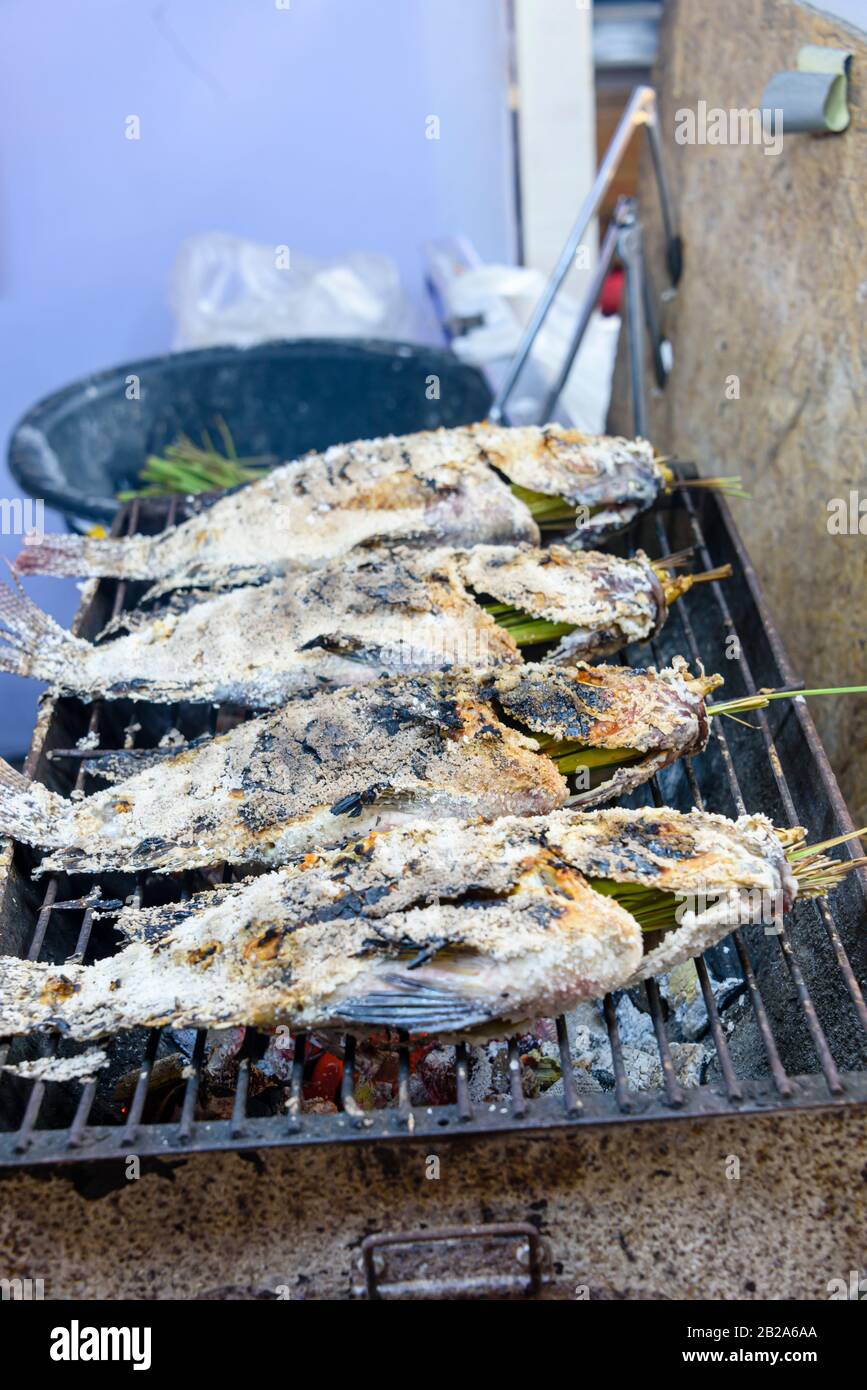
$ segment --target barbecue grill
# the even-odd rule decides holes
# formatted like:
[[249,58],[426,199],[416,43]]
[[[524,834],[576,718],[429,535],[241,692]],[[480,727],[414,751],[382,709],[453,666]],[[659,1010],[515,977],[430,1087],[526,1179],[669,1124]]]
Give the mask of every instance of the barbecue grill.
[[[251,1083],[267,1041],[248,1029],[233,1076],[224,1119],[207,1118],[200,1104],[209,1043],[203,1030],[185,1040],[187,1059],[169,1107],[154,1104],[161,1064],[179,1041],[161,1029],[120,1034],[105,1045],[109,1060],[92,1079],[78,1082],[37,1080],[0,1072],[0,1166],[68,1164],[90,1160],[311,1144],[389,1142],[500,1132],[527,1134],[592,1125],[864,1105],[867,1100],[864,924],[867,917],[864,875],[855,871],[844,880],[832,899],[798,903],[783,929],[740,928],[695,963],[707,1017],[708,1060],[699,1079],[686,1083],[674,1063],[672,1011],[662,982],[653,979],[630,996],[651,1023],[661,1084],[641,1087],[627,1069],[616,996],[602,1005],[611,1053],[611,1076],[589,1093],[566,1017],[555,1020],[561,1079],[550,1091],[525,1096],[517,1038],[503,1043],[502,1088],[480,1103],[471,1084],[477,1057],[466,1043],[454,1048],[455,1100],[438,1106],[413,1103],[409,1038],[397,1038],[395,1102],[383,1108],[365,1109],[356,1100],[356,1043],[348,1036],[334,1046],[345,1062],[336,1113],[312,1113],[304,1101],[313,1043],[299,1035],[276,1113],[264,1113]],[[659,557],[692,547],[698,569],[730,563],[733,578],[696,587],[674,607],[665,629],[653,643],[627,652],[632,664],[665,663],[678,653],[726,676],[726,697],[751,694],[763,687],[798,687],[723,499],[677,491],[659,510],[642,518],[620,544]],[[811,840],[823,840],[853,829],[804,700],[794,699],[752,714],[752,726],[715,718],[708,750],[692,763],[678,762],[627,802],[692,807],[731,815],[762,809],[779,825],[804,824]],[[89,705],[65,698],[43,702],[25,771],[61,792],[89,788],[86,760],[107,749],[154,746],[173,728],[188,739],[227,728],[243,714],[233,709],[123,701]],[[108,919],[93,919],[94,878],[75,874],[32,880],[37,857],[25,846],[6,844],[1,856],[0,951],[53,962],[106,956],[120,945]],[[216,865],[204,875],[99,875],[100,894],[142,905],[180,899],[226,875]],[[112,616],[134,606],[144,585],[102,579],[86,589],[74,630],[92,639]],[[182,519],[181,502],[134,503],[120,513],[114,533],[155,532]],[[50,1036],[0,1042],[0,1066],[36,1057],[74,1055],[84,1048]],[[736,980],[737,1008],[719,996],[714,981]],[[840,852],[854,857],[859,847],[850,842]]]

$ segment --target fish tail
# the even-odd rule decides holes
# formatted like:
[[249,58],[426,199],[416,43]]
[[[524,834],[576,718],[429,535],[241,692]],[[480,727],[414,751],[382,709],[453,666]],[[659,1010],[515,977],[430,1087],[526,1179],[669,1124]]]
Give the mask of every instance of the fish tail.
[[0,670],[53,682],[63,673],[69,678],[90,650],[90,644],[76,638],[36,605],[20,588],[14,590],[0,584]]
[[131,579],[155,577],[150,568],[152,537],[137,536],[121,539],[59,534],[25,536],[24,546],[15,563],[18,573],[41,573],[67,577],[114,577]]
[[25,843],[41,847],[54,847],[58,842],[58,829],[69,805],[63,797],[17,772],[6,762],[0,758],[0,833]]

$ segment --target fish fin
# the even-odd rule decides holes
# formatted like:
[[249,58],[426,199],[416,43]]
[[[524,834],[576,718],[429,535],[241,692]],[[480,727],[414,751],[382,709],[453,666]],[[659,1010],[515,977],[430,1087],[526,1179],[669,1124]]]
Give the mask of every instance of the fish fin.
[[39,608],[19,587],[15,590],[0,584],[0,670],[20,675],[31,676],[53,682],[64,668],[71,676],[71,669],[80,664],[90,645],[73,636]]
[[222,566],[193,565],[187,570],[180,570],[157,581],[140,598],[139,605],[143,607],[157,603],[167,596],[181,591],[199,596],[212,597],[217,593],[239,588],[260,587],[273,579],[276,575],[292,568],[291,562],[278,564]]
[[446,1030],[460,1031],[485,1024],[492,1018],[490,1010],[459,994],[434,987],[406,974],[388,974],[376,982],[386,985],[387,989],[372,989],[337,1005],[333,1011],[334,1021],[374,1027],[389,1027],[414,1033],[428,1033]]
[[675,760],[678,755],[668,750],[661,750],[656,753],[651,753],[635,763],[616,768],[611,775],[592,788],[583,790],[569,797],[565,803],[568,808],[596,807],[626,795],[645,783]]
[[193,740],[164,747],[113,750],[84,760],[84,769],[87,774],[113,784],[145,771],[175,757],[202,746],[211,741],[212,735],[204,734]]
[[153,541],[151,537],[99,538],[77,535],[53,534],[39,535],[24,538],[24,547],[16,561],[15,568],[20,573],[40,573],[66,577],[100,577],[151,578],[147,560]]
[[68,803],[64,798],[17,772],[0,758],[0,833],[32,845],[50,847],[55,845],[55,824],[68,810]]

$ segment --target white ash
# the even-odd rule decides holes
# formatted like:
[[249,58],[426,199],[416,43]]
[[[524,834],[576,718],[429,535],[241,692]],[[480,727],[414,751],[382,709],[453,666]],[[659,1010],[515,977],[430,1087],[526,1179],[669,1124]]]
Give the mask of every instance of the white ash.
[[620,1040],[624,1047],[632,1046],[644,1051],[657,1052],[656,1036],[650,1015],[638,1009],[629,995],[624,994],[618,1002],[616,1009],[617,1024]]
[[75,747],[80,750],[88,751],[98,748],[99,744],[99,735],[97,729],[92,729],[76,740]]
[[[669,1032],[678,1041],[699,1041],[709,1033],[710,1021],[694,963],[690,961],[660,979],[660,993],[667,1001],[671,1011],[668,1022]],[[732,976],[719,980],[709,975],[711,992],[720,1015],[743,991],[745,986],[742,979]]]

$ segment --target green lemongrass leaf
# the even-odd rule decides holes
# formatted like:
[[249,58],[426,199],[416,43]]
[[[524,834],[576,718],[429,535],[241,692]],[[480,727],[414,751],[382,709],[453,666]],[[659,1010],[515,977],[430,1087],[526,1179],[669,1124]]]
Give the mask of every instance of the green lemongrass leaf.
[[224,420],[218,416],[215,423],[223,453],[219,452],[207,430],[203,430],[201,446],[184,433],[165,448],[162,455],[150,455],[146,460],[139,477],[140,487],[119,494],[120,500],[129,500],[133,497],[225,491],[255,480],[271,469],[275,461],[272,457],[239,457],[230,431]]
[[863,693],[867,693],[867,686],[858,686],[796,690],[761,690],[756,695],[743,697],[706,706],[706,713],[710,715],[721,714],[730,716],[766,707],[772,700],[819,696]]
[[569,635],[574,629],[574,624],[566,623],[555,624],[547,620],[543,619],[508,627],[507,629],[515,642],[519,647],[539,644],[556,640]]
[[626,766],[638,760],[643,755],[633,750],[623,749],[589,748],[585,747],[575,752],[557,755],[547,751],[547,756],[554,758],[560,771],[565,774],[573,773],[581,768],[593,769]]
[[680,901],[675,894],[647,885],[618,883],[611,880],[590,877],[587,882],[595,891],[617,900],[636,920],[643,931],[658,931],[676,928],[679,924],[675,915]]
[[574,629],[574,623],[556,623],[544,618],[540,618],[507,604],[494,602],[482,604],[485,610],[494,618],[498,625],[510,634],[518,646],[533,645],[556,640],[571,633]]

